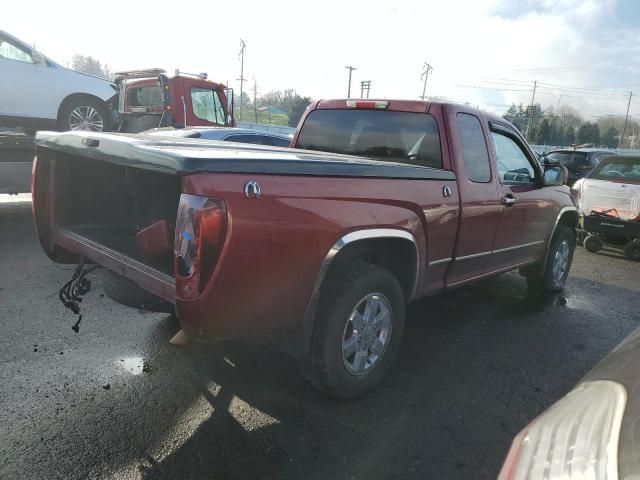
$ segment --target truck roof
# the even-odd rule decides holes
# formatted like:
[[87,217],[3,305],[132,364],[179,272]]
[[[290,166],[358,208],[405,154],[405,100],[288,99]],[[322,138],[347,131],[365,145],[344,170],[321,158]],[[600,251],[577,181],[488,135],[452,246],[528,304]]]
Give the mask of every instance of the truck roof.
[[456,177],[452,171],[331,153],[248,144],[244,145],[234,143],[183,138],[172,139],[134,134],[70,132],[37,132],[36,139],[37,146],[91,159],[170,174],[187,175],[198,173],[242,173],[288,175],[311,175],[318,176],[396,178],[452,180]]
[[472,110],[476,111],[489,120],[495,121],[512,125],[510,122],[499,116],[489,112],[473,107],[454,102],[413,100],[401,99],[368,99],[353,98],[349,99],[343,98],[341,99],[322,99],[317,101],[312,107],[316,109],[352,109],[352,106],[348,106],[347,102],[353,102],[357,103],[361,102],[387,104],[385,108],[380,108],[381,111],[398,111],[415,112],[419,113],[426,112],[430,105],[450,106],[463,107],[468,110]]

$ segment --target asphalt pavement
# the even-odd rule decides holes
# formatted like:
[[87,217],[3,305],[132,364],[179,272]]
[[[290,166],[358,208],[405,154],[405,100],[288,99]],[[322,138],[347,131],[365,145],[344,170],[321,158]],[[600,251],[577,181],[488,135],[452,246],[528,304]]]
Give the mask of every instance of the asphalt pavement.
[[337,401],[324,396],[305,383],[292,360],[269,345],[253,343],[196,344],[181,348],[169,346],[168,340],[178,329],[177,321],[169,315],[141,312],[118,305],[103,296],[99,272],[92,276],[94,288],[82,304],[84,316],[77,335],[70,329],[76,319],[56,300],[59,287],[72,275],[71,267],[52,264],[38,245],[30,214],[30,203],[0,198],[0,374],[0,479],[164,478],[254,479],[358,479],[397,478],[444,479],[495,478],[514,435],[540,412],[568,391],[591,367],[639,324],[640,267],[614,252],[591,254],[579,248],[565,293],[555,297],[529,296],[523,278],[511,273],[411,305],[401,354],[389,377],[375,392],[357,401]]

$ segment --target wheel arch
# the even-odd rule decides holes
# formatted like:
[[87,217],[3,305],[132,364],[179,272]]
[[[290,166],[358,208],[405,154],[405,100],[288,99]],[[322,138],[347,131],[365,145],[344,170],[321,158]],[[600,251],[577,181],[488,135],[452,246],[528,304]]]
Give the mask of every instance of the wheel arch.
[[574,229],[574,238],[576,234],[575,230],[578,226],[579,220],[579,215],[576,207],[572,206],[566,206],[561,208],[558,214],[554,225],[548,237],[543,262],[545,266],[548,258],[550,244],[559,225],[564,225]]
[[60,120],[61,115],[63,111],[68,105],[77,100],[88,99],[98,102],[103,105],[108,113],[108,104],[98,96],[87,93],[73,93],[66,96],[59,105],[57,115],[57,119]]
[[376,228],[352,231],[337,239],[324,258],[319,271],[303,318],[300,327],[291,337],[295,344],[293,350],[295,355],[303,355],[308,347],[314,325],[320,293],[324,282],[330,272],[345,262],[361,259],[388,269],[398,280],[403,290],[407,302],[413,299],[417,291],[420,271],[420,251],[415,236],[407,230],[392,228]]

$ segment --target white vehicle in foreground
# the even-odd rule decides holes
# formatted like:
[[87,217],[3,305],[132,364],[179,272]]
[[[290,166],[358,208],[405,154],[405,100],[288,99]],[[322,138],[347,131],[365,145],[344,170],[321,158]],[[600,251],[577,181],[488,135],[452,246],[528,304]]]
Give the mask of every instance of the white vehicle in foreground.
[[114,100],[118,90],[115,85],[106,80],[63,67],[16,38],[0,30],[0,125],[11,127],[20,127],[27,131],[42,129],[103,131],[109,130],[111,119],[110,103]]

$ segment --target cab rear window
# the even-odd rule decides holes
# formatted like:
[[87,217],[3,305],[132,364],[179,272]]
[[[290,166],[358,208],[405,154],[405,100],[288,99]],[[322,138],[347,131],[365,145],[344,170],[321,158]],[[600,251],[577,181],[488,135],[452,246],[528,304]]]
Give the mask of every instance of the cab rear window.
[[439,133],[437,123],[431,115],[424,113],[401,112],[366,110],[337,110],[315,110],[309,114],[300,132],[296,146],[300,148],[361,156],[388,161],[411,164],[434,168],[443,168]]

